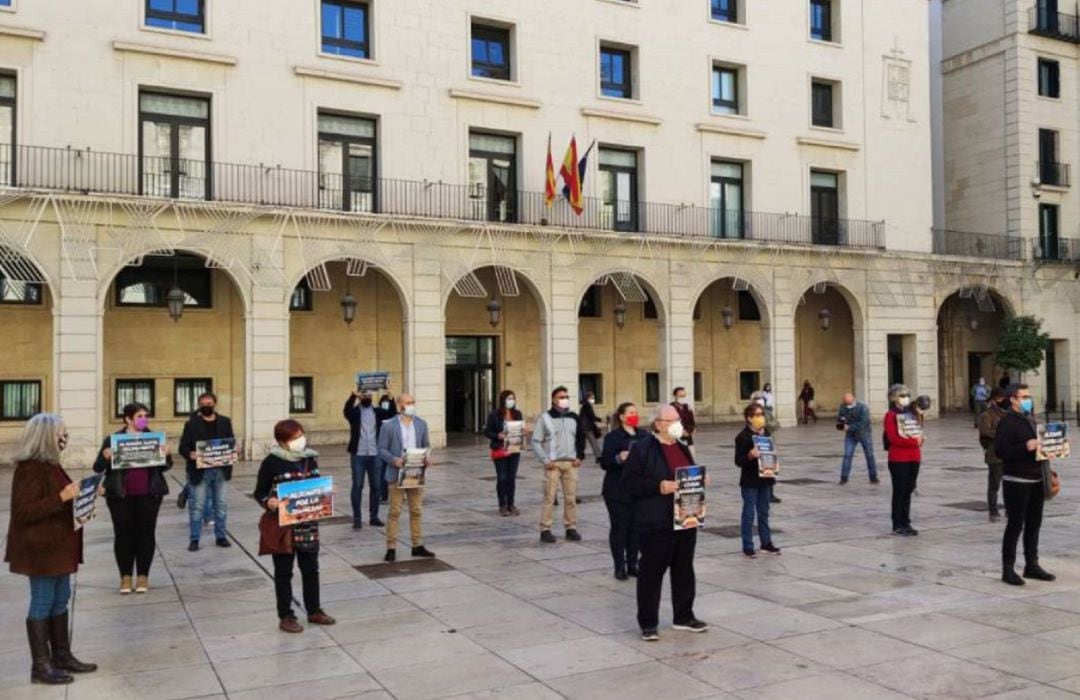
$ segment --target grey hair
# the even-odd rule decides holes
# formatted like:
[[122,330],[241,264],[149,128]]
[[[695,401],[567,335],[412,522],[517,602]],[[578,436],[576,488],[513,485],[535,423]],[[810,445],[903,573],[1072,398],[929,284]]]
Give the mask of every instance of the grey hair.
[[888,400],[890,405],[896,402],[897,398],[900,394],[910,394],[908,387],[903,384],[898,383],[890,386],[888,390]]
[[52,464],[60,464],[60,451],[58,443],[58,438],[64,426],[64,421],[58,414],[44,413],[39,413],[30,418],[25,425],[15,455],[15,462],[40,462]]
[[653,431],[657,430],[656,426],[656,422],[661,419],[661,415],[665,409],[675,410],[668,404],[660,404],[653,409],[651,413],[649,424]]

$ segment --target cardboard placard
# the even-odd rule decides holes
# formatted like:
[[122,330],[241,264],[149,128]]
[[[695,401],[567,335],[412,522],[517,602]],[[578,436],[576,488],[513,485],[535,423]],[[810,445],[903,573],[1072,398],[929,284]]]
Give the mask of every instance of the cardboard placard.
[[104,474],[94,474],[79,481],[79,490],[73,502],[74,529],[78,530],[96,517],[96,510],[98,489],[103,479]]
[[404,464],[398,473],[398,487],[404,489],[424,487],[426,479],[426,459],[430,453],[430,449],[423,448],[419,449],[407,449],[404,458]]
[[359,372],[355,376],[357,389],[362,392],[379,392],[384,391],[389,388],[389,384],[390,372],[371,372],[367,373]]
[[119,470],[137,468],[162,467],[166,465],[167,446],[165,432],[141,432],[139,433],[115,433],[110,436],[110,446],[112,457],[112,469]]
[[280,502],[278,510],[280,526],[290,526],[298,523],[328,518],[333,516],[333,476],[319,477],[279,483],[277,487],[277,496]]
[[506,451],[512,454],[521,452],[524,444],[524,421],[506,421],[504,424],[504,431],[506,435],[504,443]]
[[215,438],[210,440],[196,442],[196,469],[218,468],[231,466],[238,460],[236,438]]
[[678,485],[678,489],[674,495],[674,527],[675,531],[698,528],[704,524],[706,511],[705,498],[705,467],[696,465],[675,469],[675,480]]
[[923,425],[913,413],[908,412],[897,413],[897,425],[898,433],[901,437],[908,438],[918,438],[924,435]]
[[1037,425],[1037,437],[1039,444],[1036,454],[1036,459],[1040,461],[1050,459],[1062,459],[1070,456],[1070,445],[1068,439],[1068,424],[1063,422],[1056,422]]
[[759,451],[758,464],[758,475],[762,478],[775,478],[778,474],[780,470],[779,460],[774,441],[771,436],[755,435],[753,438],[754,447]]

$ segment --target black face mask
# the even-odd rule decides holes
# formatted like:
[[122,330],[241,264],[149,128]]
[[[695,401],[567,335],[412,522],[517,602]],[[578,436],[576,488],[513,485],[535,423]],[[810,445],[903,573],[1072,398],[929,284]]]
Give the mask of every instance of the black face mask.
[[198,410],[201,415],[208,417],[214,414],[215,410],[215,406],[200,406]]
[[370,407],[372,404],[372,399],[370,398],[361,398],[360,401],[360,405],[364,407]]

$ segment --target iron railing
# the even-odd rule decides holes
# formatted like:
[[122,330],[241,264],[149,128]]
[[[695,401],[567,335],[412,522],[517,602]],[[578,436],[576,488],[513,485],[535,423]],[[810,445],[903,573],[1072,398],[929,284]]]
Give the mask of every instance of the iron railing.
[[1033,240],[1033,260],[1044,262],[1080,263],[1080,239],[1072,239],[1051,237]]
[[1046,185],[1064,187],[1068,187],[1071,185],[1070,178],[1071,174],[1069,164],[1049,161],[1036,161],[1036,171],[1041,184]]
[[279,166],[251,165],[62,148],[0,144],[0,186],[94,194],[119,195],[195,200],[444,219],[514,223],[673,236],[878,249],[885,248],[885,222],[841,218],[716,209],[691,205],[585,198],[582,214],[576,214],[561,196],[548,208],[543,193],[512,190],[478,184],[459,185],[428,181],[416,181],[284,168]]
[[948,229],[933,229],[933,250],[934,254],[974,257],[1002,260],[1023,260],[1022,238],[1016,236],[989,233],[960,231]]
[[1030,33],[1050,38],[1076,43],[1080,43],[1080,19],[1077,15],[1056,12],[1056,3],[1048,3],[1043,0],[1039,0],[1029,11],[1029,23]]

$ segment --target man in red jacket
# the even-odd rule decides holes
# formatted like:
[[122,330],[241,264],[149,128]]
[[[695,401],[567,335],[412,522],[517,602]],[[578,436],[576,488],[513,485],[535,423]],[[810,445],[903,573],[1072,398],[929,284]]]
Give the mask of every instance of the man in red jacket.
[[901,384],[893,384],[889,390],[889,410],[884,419],[884,430],[889,469],[892,485],[892,534],[900,536],[918,536],[918,531],[911,527],[910,514],[911,497],[916,485],[921,459],[921,446],[924,441],[919,420],[911,410],[911,397],[908,388]]

